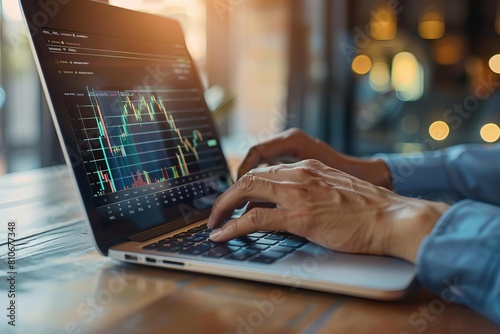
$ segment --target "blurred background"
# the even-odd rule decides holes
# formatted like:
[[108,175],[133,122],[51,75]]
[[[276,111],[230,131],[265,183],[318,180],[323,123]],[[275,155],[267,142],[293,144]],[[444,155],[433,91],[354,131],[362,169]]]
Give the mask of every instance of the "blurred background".
[[[243,156],[249,147],[288,127],[299,127],[346,153],[365,156],[380,152],[414,152],[437,149],[461,143],[496,143],[500,137],[500,0],[153,0],[108,0],[110,4],[176,18],[182,23],[193,58],[197,62],[206,90],[206,99],[220,127],[226,153],[231,156]],[[0,12],[0,174],[32,169],[64,163],[36,71],[19,9],[17,0],[1,0]]]

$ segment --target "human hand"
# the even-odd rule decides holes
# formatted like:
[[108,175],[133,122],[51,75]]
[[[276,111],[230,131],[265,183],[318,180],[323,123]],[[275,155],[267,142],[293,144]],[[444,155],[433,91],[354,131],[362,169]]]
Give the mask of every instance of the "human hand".
[[389,169],[383,160],[361,159],[348,156],[340,153],[334,150],[324,142],[309,136],[299,129],[289,129],[264,142],[254,146],[249,151],[239,168],[238,173],[238,179],[254,168],[265,163],[269,164],[303,161],[301,160],[312,159],[317,160],[328,166],[345,172],[373,184],[387,188],[392,190],[392,182]]
[[[225,241],[259,230],[275,231],[282,230],[304,237],[313,242],[333,250],[344,252],[395,256],[414,262],[418,248],[422,240],[432,229],[435,223],[448,207],[446,204],[423,201],[400,196],[384,188],[379,187],[332,168],[316,160],[308,160],[294,164],[273,166],[253,170],[242,177],[215,202],[208,224],[210,228],[216,228],[210,238],[215,241]],[[261,204],[273,204],[274,208],[254,206],[239,218],[230,221],[223,226],[224,221],[230,217],[235,208],[239,207],[247,202]]]

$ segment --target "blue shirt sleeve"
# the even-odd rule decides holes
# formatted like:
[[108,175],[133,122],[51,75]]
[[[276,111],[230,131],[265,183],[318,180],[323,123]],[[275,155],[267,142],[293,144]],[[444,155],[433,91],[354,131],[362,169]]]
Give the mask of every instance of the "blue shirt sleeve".
[[439,296],[445,301],[465,304],[500,325],[500,207],[468,200],[464,200],[455,204],[442,216],[429,236],[425,238],[420,247],[417,256],[417,276],[422,285]]
[[438,199],[440,194],[444,194],[453,199],[447,202],[457,201],[463,199],[470,199],[491,204],[500,205],[500,145],[489,146],[483,145],[461,145],[442,150],[409,155],[393,154],[375,156],[385,161],[390,170],[393,181],[394,191],[400,194],[413,197],[426,197],[432,199]]
[[417,276],[422,285],[440,296],[443,300],[467,305],[500,325],[500,145],[491,146],[477,145],[461,145],[438,151],[409,155],[379,155],[387,164],[391,172],[395,192],[408,196],[443,200],[455,204],[442,216],[429,236],[422,243],[417,254]]

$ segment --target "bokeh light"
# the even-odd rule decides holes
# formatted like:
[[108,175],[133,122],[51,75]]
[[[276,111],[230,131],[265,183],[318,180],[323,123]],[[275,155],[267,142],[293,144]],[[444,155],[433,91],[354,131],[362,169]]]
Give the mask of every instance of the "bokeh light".
[[352,70],[356,73],[362,75],[367,74],[372,68],[372,61],[370,57],[366,55],[359,55],[353,60],[352,65]]
[[424,71],[422,66],[411,52],[400,52],[394,57],[392,67],[392,86],[395,90],[398,98],[403,101],[416,101],[422,97],[424,90]]
[[372,89],[378,92],[387,92],[390,88],[390,72],[388,64],[383,62],[375,62],[373,66],[369,76],[369,83]]
[[434,140],[441,141],[445,140],[449,135],[450,131],[448,124],[442,121],[437,121],[433,123],[432,123],[430,127],[429,128],[429,133],[430,135]]
[[388,6],[382,6],[372,12],[372,15],[370,25],[370,32],[372,37],[376,40],[384,41],[391,40],[395,38],[397,34],[397,17],[394,12],[389,9]]
[[419,30],[419,34],[422,38],[427,39],[438,39],[445,35],[445,23],[443,17],[437,8],[430,7],[432,8],[426,10],[420,19],[418,30]]
[[493,143],[499,140],[500,138],[500,130],[499,126],[493,123],[490,123],[483,126],[480,131],[481,138],[486,142],[489,143]]
[[498,74],[500,74],[500,54],[497,54],[490,58],[489,63],[490,69],[494,72]]

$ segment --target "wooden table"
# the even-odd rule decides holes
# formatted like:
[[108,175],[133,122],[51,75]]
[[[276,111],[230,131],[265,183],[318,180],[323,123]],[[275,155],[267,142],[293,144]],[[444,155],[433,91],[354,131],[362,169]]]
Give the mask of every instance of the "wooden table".
[[[0,333],[224,333],[421,333],[500,333],[500,328],[465,307],[446,303],[421,289],[417,290],[401,302],[381,302],[304,290],[292,290],[286,287],[119,263],[99,255],[94,249],[80,209],[76,202],[75,190],[69,180],[67,167],[55,167],[0,177],[0,253],[1,299]],[[6,315],[8,283],[6,279],[7,227],[9,221],[15,222],[17,235],[16,268],[16,328],[8,326]]]

